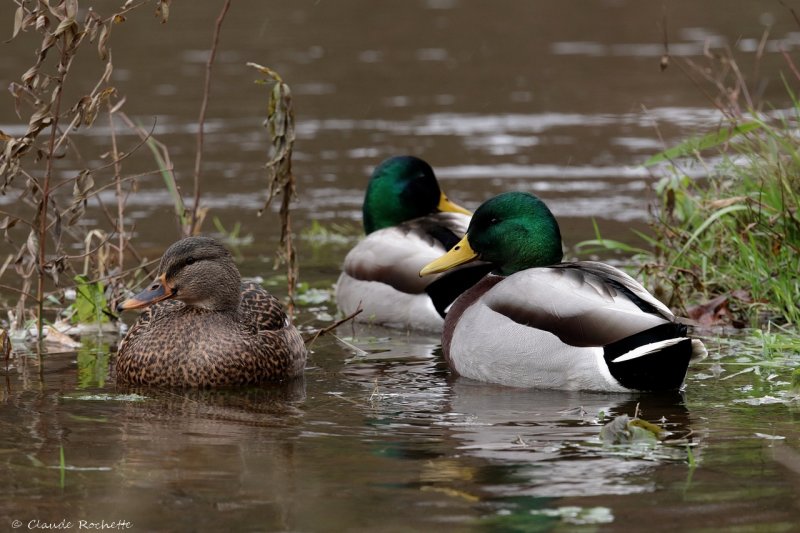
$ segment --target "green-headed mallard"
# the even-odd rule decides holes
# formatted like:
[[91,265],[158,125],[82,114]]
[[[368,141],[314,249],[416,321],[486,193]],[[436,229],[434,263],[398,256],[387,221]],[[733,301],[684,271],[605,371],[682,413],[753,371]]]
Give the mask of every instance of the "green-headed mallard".
[[363,311],[356,319],[394,327],[441,332],[445,310],[458,295],[488,272],[488,267],[482,265],[458,270],[445,275],[422,279],[418,274],[421,268],[456,244],[467,228],[471,212],[451,202],[441,190],[430,164],[409,155],[389,158],[376,167],[369,182],[363,205],[363,221],[366,237],[347,254],[342,273],[336,285],[336,298],[339,308],[347,315],[362,306]]
[[422,269],[421,275],[441,272],[476,259],[492,263],[496,269],[458,298],[446,317],[442,341],[443,352],[452,369],[463,376],[482,381],[524,387],[618,391],[674,390],[682,387],[689,363],[707,355],[702,342],[686,337],[687,327],[677,322],[670,310],[627,274],[609,265],[587,261],[563,263],[560,231],[554,216],[540,199],[530,194],[512,192],[499,195],[483,203],[475,213],[463,238],[451,251]]
[[178,241],[168,248],[161,260],[155,282],[148,288],[120,305],[119,310],[147,308],[128,332],[119,347],[116,363],[117,382],[126,384],[178,387],[217,387],[279,381],[301,375],[306,361],[306,349],[300,334],[290,322],[277,299],[254,283],[242,283],[239,272],[228,250],[215,239],[207,237],[190,237]]

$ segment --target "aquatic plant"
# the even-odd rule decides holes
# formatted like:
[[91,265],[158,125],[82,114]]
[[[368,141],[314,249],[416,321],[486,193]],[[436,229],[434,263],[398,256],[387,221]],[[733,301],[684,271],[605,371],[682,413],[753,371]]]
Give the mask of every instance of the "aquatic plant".
[[[646,266],[645,271],[667,300],[684,306],[694,318],[729,316],[734,321],[740,317],[754,325],[772,320],[800,323],[800,283],[796,275],[800,270],[800,218],[797,213],[800,202],[800,151],[793,137],[796,126],[785,118],[774,124],[758,118],[759,129],[742,136],[712,165],[705,179],[698,181],[689,179],[678,164],[668,169],[672,174],[661,181],[657,188],[660,200],[657,223],[653,224],[654,236],[654,261]],[[698,153],[695,161],[703,164],[704,158]]]
[[247,65],[259,71],[265,77],[257,82],[270,88],[265,124],[270,134],[269,160],[266,165],[268,194],[264,207],[258,212],[260,217],[276,196],[281,195],[282,200],[279,211],[281,222],[280,248],[277,253],[275,267],[280,262],[287,264],[288,312],[290,316],[294,314],[294,301],[299,272],[296,250],[293,240],[290,203],[296,197],[296,183],[292,168],[292,157],[295,139],[295,121],[290,87],[286,84],[278,73],[269,68],[249,61]]
[[[198,234],[209,210],[201,202],[202,166],[205,121],[210,93],[212,68],[216,55],[221,29],[231,1],[225,0],[215,24],[205,73],[192,178],[192,201],[183,198],[167,147],[152,135],[155,125],[146,127],[133,121],[122,110],[125,101],[110,80],[114,69],[110,45],[112,30],[125,24],[132,11],[155,2],[158,19],[164,24],[169,18],[169,0],[128,0],[111,15],[101,15],[109,6],[91,4],[80,9],[77,0],[42,2],[17,0],[12,39],[39,37],[34,64],[10,87],[18,115],[29,122],[24,134],[15,136],[0,131],[0,193],[16,195],[18,201],[7,211],[0,211],[0,230],[17,251],[0,264],[0,275],[17,273],[15,280],[0,284],[0,289],[20,295],[9,328],[13,336],[26,336],[32,319],[36,322],[39,340],[43,336],[46,311],[62,312],[66,299],[52,296],[74,288],[78,297],[67,312],[75,321],[107,321],[113,305],[130,286],[150,277],[149,264],[129,241],[133,225],[125,211],[128,199],[136,193],[135,180],[148,175],[161,175],[174,205],[177,237]],[[290,224],[290,202],[296,191],[290,165],[295,132],[290,89],[274,71],[253,64],[268,77],[271,89],[267,114],[270,139],[268,170],[270,179],[268,204],[275,195],[284,194],[280,208],[282,256],[287,261],[289,294],[293,297],[298,271]],[[90,154],[84,147],[86,132],[101,114],[107,115],[110,145],[94,145]],[[153,170],[124,176],[122,165],[143,147],[149,148]],[[85,76],[74,75],[75,65],[86,62],[96,53],[103,63],[102,75],[89,86]],[[95,202],[105,220],[88,222],[82,220],[89,202]],[[139,140],[122,146],[116,133],[119,127],[129,128]],[[104,205],[98,194],[111,188],[116,194],[116,210]],[[126,269],[125,256],[134,256],[137,265]],[[67,253],[84,242],[84,254]],[[76,264],[83,260],[84,270],[79,274]],[[227,237],[236,238],[239,231],[236,227]],[[70,101],[64,95],[83,94]]]
[[[714,83],[727,98],[715,100],[722,117],[719,127],[710,133],[693,137],[650,158],[644,165],[650,166],[669,161],[657,171],[666,175],[655,186],[657,199],[651,224],[652,235],[638,234],[647,245],[635,247],[603,239],[598,232],[596,239],[582,243],[581,247],[602,247],[632,254],[648,284],[659,298],[703,324],[727,323],[759,325],[769,322],[800,324],[800,281],[797,276],[800,269],[800,146],[797,142],[800,105],[787,80],[784,85],[793,105],[790,110],[762,112],[754,108],[741,76],[735,76],[725,85],[721,73]],[[738,72],[731,58],[723,62],[728,72]],[[800,82],[800,74],[790,61],[791,71]]]
[[[3,194],[15,194],[18,201],[7,211],[2,211],[0,225],[6,241],[16,245],[16,253],[9,256],[0,272],[1,277],[12,264],[21,282],[21,286],[0,285],[20,295],[10,330],[21,330],[28,317],[27,300],[35,301],[35,318],[40,339],[43,331],[45,304],[52,287],[59,287],[64,277],[75,278],[74,261],[84,260],[93,266],[92,277],[116,286],[124,272],[124,258],[127,251],[142,260],[129,242],[124,213],[126,198],[135,176],[122,177],[121,165],[139,146],[120,147],[117,142],[114,118],[124,102],[111,82],[113,64],[109,45],[112,29],[125,23],[130,12],[150,2],[127,2],[111,15],[103,16],[98,9],[79,10],[78,0],[63,0],[48,3],[16,0],[12,39],[39,37],[35,62],[10,88],[18,115],[28,121],[25,133],[17,136],[0,132],[3,149],[0,155],[0,189]],[[83,154],[79,137],[104,113],[108,115],[111,145],[106,154]],[[91,230],[81,221],[89,200],[99,201],[98,193],[111,187],[118,193],[116,214],[100,203],[106,229]],[[73,76],[75,65],[95,52],[103,64],[102,72],[93,84],[87,85],[86,77]],[[72,243],[89,242],[99,235],[101,243],[82,254],[70,255],[67,251]],[[168,0],[160,0],[156,3],[160,21],[166,22],[169,12]],[[101,165],[79,167],[78,161],[104,161]],[[65,193],[71,185],[72,195]]]

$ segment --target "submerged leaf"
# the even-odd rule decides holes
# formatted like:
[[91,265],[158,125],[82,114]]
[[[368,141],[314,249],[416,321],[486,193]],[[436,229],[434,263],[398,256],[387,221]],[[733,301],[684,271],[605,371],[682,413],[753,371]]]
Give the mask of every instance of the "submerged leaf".
[[607,444],[625,444],[648,443],[654,443],[659,439],[663,432],[661,428],[651,423],[645,421],[638,418],[630,419],[628,415],[621,415],[616,417],[610,422],[603,426],[599,436],[602,441]]

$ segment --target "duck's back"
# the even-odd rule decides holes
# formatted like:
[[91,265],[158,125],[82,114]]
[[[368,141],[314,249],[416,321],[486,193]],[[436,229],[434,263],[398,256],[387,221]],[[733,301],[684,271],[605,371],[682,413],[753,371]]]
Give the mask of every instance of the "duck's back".
[[[452,368],[461,375],[479,380],[524,387],[618,391],[631,390],[669,390],[681,387],[690,358],[705,352],[685,336],[687,327],[676,322],[672,313],[629,276],[611,266],[590,262],[578,262],[524,270],[506,277],[490,275],[462,295],[454,304],[446,318],[442,342],[444,356]],[[635,347],[665,345],[647,357],[645,351],[635,358]]]
[[459,213],[441,212],[422,217],[370,233],[347,254],[343,270],[336,287],[337,306],[347,315],[360,307],[364,310],[356,319],[396,327],[433,331],[441,331],[445,310],[457,296],[485,275],[489,268],[481,265],[471,265],[443,275],[423,278],[419,276],[420,269],[455,245],[468,227],[469,217]]
[[306,352],[303,340],[284,312],[278,300],[255,284],[242,284],[242,301],[236,313],[224,313],[188,306],[180,302],[169,300],[155,304],[142,313],[120,345],[117,357],[116,371],[118,383],[165,386],[213,387],[252,384],[288,379],[301,374],[306,361]]

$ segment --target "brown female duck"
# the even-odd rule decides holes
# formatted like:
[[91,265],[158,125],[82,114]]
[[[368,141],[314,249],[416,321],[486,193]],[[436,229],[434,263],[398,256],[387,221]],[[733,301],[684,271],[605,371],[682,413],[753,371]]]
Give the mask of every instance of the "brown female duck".
[[199,236],[182,239],[168,248],[161,260],[156,280],[150,287],[119,305],[118,310],[146,308],[121,342],[116,359],[117,383],[177,387],[218,387],[279,381],[301,375],[307,354],[304,343],[298,331],[290,322],[277,299],[254,283],[242,283],[239,272],[228,250],[213,238]]

